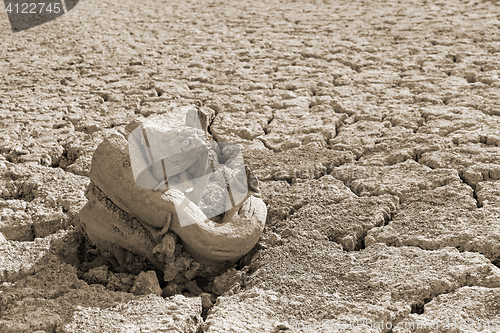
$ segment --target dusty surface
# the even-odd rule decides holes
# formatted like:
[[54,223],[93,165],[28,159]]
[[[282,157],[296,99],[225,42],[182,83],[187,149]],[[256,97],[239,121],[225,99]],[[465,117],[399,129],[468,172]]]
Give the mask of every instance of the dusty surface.
[[[500,4],[496,1],[388,1],[384,3],[359,1],[176,1],[118,2],[85,0],[67,14],[48,24],[12,35],[5,11],[0,11],[0,267],[0,332],[237,332],[318,331],[383,332],[380,326],[365,324],[369,321],[390,323],[394,332],[422,332],[422,327],[397,324],[439,321],[439,332],[500,331],[499,295],[500,273]],[[169,282],[144,258],[126,254],[127,270],[106,253],[101,253],[80,234],[76,214],[85,204],[92,155],[100,141],[136,118],[166,113],[188,103],[211,108],[216,115],[208,130],[216,140],[242,144],[246,161],[261,180],[261,193],[268,210],[267,226],[257,246],[237,263],[216,268],[200,266],[178,245],[174,267],[184,277]]]

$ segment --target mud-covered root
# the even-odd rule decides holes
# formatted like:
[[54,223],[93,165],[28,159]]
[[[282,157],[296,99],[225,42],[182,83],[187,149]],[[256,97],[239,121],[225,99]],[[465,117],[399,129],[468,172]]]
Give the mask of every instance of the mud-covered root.
[[[182,241],[182,245],[192,257],[203,263],[212,264],[228,261],[235,262],[251,250],[257,242],[263,231],[267,213],[266,206],[260,198],[251,196],[243,203],[233,219],[217,223],[207,218],[201,209],[181,192],[176,190],[145,188],[136,183],[129,154],[129,140],[120,134],[113,134],[102,142],[94,153],[90,175],[92,182],[88,205],[82,210],[80,218],[89,239],[100,249],[113,253],[120,262],[121,248],[147,258],[153,264],[163,270],[170,261],[176,241],[175,237],[169,230],[178,235]],[[141,174],[141,179],[153,183],[159,180],[145,168]],[[178,140],[194,136],[193,128],[186,132],[178,132]],[[141,122],[135,122],[126,127],[129,132],[140,126]],[[101,194],[99,201],[93,198],[96,192]],[[150,126],[149,131],[162,130]],[[120,212],[130,215],[124,219]],[[171,164],[177,167],[182,164],[176,162]],[[179,219],[183,221],[181,226]],[[109,203],[105,205],[100,202]]]

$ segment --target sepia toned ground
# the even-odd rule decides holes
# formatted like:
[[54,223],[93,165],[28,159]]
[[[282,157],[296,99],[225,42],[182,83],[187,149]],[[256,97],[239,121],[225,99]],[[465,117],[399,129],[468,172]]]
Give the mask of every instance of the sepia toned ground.
[[[13,35],[5,11],[0,10],[0,305],[0,332],[395,332],[500,332],[500,2],[492,1],[192,1],[109,1],[83,0],[67,14],[41,26]],[[78,226],[77,212],[85,205],[92,153],[104,138],[136,118],[163,114],[185,105],[201,105],[213,109],[216,115],[208,131],[215,140],[241,144],[245,160],[260,180],[261,195],[268,208],[266,228],[257,246],[245,257],[214,278],[199,277],[176,288],[156,279],[146,264],[126,272],[113,267],[113,260],[90,245]]]

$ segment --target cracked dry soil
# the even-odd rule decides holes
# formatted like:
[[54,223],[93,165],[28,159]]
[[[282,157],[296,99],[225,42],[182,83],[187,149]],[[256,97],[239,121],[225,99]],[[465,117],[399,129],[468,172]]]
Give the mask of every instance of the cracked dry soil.
[[[84,1],[69,13],[50,23],[12,35],[5,11],[0,10],[0,216],[0,332],[311,332],[483,332],[500,330],[500,5],[497,1],[306,1]],[[237,263],[214,269],[197,266],[198,274],[187,274],[196,263],[178,246],[179,278],[167,284],[146,261],[128,253],[128,268],[118,267],[111,257],[90,245],[78,228],[77,213],[86,202],[85,196],[92,153],[104,138],[136,118],[165,114],[181,106],[194,104],[213,109],[216,115],[208,130],[215,140],[241,144],[246,161],[261,180],[261,192],[268,209],[266,228],[257,246]],[[399,326],[398,322],[456,322],[434,330]],[[337,324],[362,320],[391,322],[392,329],[361,325],[333,328]],[[317,325],[326,319],[331,326]]]

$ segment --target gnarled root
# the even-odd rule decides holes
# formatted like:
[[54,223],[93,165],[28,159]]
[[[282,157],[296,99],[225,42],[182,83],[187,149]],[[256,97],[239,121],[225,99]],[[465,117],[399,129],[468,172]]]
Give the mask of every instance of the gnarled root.
[[[233,219],[225,221],[220,224],[207,219],[203,221],[198,220],[194,217],[183,216],[184,219],[191,218],[193,222],[186,226],[182,227],[177,216],[172,221],[170,229],[178,235],[182,240],[185,248],[193,257],[199,261],[206,263],[213,263],[225,261],[236,261],[249,252],[257,242],[261,235],[264,227],[267,214],[266,206],[262,199],[251,196],[245,202],[237,214],[235,214]],[[179,191],[171,190],[166,193],[167,200],[182,202],[185,198]],[[200,211],[195,215],[202,214],[201,209],[197,208]]]
[[102,251],[106,251],[112,253],[119,263],[123,264],[125,254],[124,249],[128,251],[147,258],[157,268],[162,269],[163,265],[154,255],[153,251],[155,244],[147,231],[137,219],[119,208],[113,203],[91,182],[87,191],[88,202],[81,210],[79,214],[83,227],[88,238]]
[[[258,240],[264,228],[267,212],[264,202],[259,198],[251,196],[247,199],[233,219],[219,224],[207,219],[201,209],[178,190],[157,190],[144,188],[136,185],[129,155],[129,143],[123,135],[115,134],[104,140],[94,153],[90,177],[96,188],[90,191],[89,203],[81,212],[80,217],[89,238],[99,247],[120,256],[119,247],[148,258],[155,265],[163,265],[153,254],[155,247],[161,240],[154,235],[162,235],[168,230],[175,232],[180,238],[185,248],[195,259],[209,264],[226,261],[236,261],[250,251]],[[92,196],[98,189],[110,202],[137,219],[144,228],[136,228],[132,225],[122,226],[124,219],[118,220],[114,217],[115,212]],[[148,174],[147,169],[141,173],[141,178],[153,183],[158,181],[152,174]],[[179,222],[179,217],[183,218],[183,227]],[[184,221],[189,221],[188,226]]]

